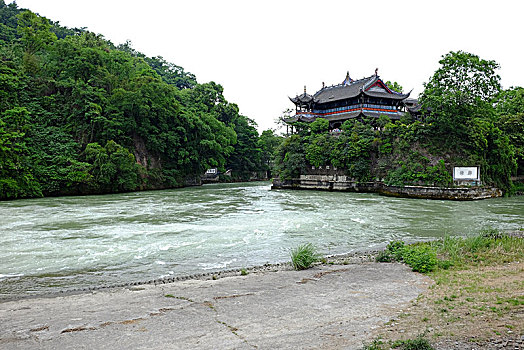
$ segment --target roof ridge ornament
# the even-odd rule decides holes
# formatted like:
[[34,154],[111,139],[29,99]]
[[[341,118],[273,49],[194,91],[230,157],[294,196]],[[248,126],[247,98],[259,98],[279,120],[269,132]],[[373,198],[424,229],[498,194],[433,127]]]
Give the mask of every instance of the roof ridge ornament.
[[348,70],[347,73],[347,74],[343,82],[342,81],[342,85],[347,86],[345,85],[349,85],[355,81],[350,77],[349,72]]
[[375,71],[375,76],[378,76],[378,68],[376,68]]

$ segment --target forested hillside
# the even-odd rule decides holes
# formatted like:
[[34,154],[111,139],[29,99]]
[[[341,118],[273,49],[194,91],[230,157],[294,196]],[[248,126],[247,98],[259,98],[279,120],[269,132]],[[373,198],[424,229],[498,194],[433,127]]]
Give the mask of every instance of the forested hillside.
[[439,68],[425,85],[425,89],[420,99],[422,106],[422,115],[414,117],[408,113],[399,121],[392,121],[385,115],[378,119],[348,120],[341,127],[342,133],[335,135],[329,133],[327,119],[317,119],[312,123],[295,123],[298,133],[286,139],[278,148],[275,161],[277,173],[283,180],[295,178],[315,167],[330,165],[339,168],[356,181],[383,181],[389,185],[425,185],[452,186],[452,166],[466,166],[479,165],[481,169],[481,179],[484,184],[496,186],[510,193],[515,190],[511,177],[517,175],[524,175],[524,88],[514,87],[505,90],[501,89],[500,78],[496,72],[499,66],[495,61],[481,59],[476,55],[459,51],[443,55]]
[[160,57],[147,57],[134,49],[127,43],[116,46],[99,35],[82,29],[71,29],[0,0],[0,199],[53,195],[101,193],[183,186],[198,179],[207,168],[232,169],[235,176],[242,178],[254,171],[268,170],[268,163],[254,121],[240,114],[237,106],[224,98],[222,86],[213,82],[200,84],[194,75]]

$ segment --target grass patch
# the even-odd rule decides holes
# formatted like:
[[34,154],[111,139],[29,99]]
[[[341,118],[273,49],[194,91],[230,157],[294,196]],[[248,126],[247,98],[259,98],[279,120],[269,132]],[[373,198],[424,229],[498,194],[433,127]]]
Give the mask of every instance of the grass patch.
[[382,258],[386,257],[392,261],[401,261],[413,267],[413,261],[421,265],[428,260],[430,266],[436,261],[433,269],[420,269],[434,281],[422,298],[418,298],[407,311],[410,317],[398,317],[394,325],[385,325],[386,330],[378,333],[382,341],[391,347],[400,336],[415,339],[422,326],[428,331],[427,337],[432,340],[440,337],[462,341],[480,344],[496,335],[504,339],[515,335],[524,334],[524,324],[520,322],[524,300],[522,293],[524,286],[524,238],[509,236],[494,230],[487,230],[473,236],[463,237],[452,237],[448,236],[436,241],[408,245],[398,241],[390,243],[384,251]]
[[473,266],[489,266],[507,263],[524,258],[524,240],[520,238],[508,236],[502,234],[496,231],[489,230],[481,233],[481,234],[465,238],[448,236],[440,240],[427,243],[435,250],[441,261],[446,261],[448,268],[452,266],[456,269],[464,269]]
[[394,241],[389,243],[385,250],[379,253],[376,258],[376,262],[391,262],[396,261],[405,263],[415,271],[425,273],[437,270],[459,270],[476,266],[490,266],[517,261],[524,258],[524,239],[508,236],[494,230],[487,230],[477,235],[463,238],[447,236],[442,239],[434,241],[407,245],[402,241]]
[[298,246],[297,248],[291,250],[291,259],[293,267],[297,270],[301,270],[308,269],[314,263],[320,260],[321,258],[320,254],[317,251],[314,245],[309,243]]
[[384,349],[383,344],[384,346],[384,342],[382,340],[378,339],[374,339],[370,344],[364,344],[363,350],[379,350]]
[[393,343],[391,347],[403,350],[433,350],[434,348],[432,347],[430,343],[423,335],[420,335],[415,338],[416,339],[399,340]]
[[412,350],[434,350],[429,341],[426,339],[424,334],[422,334],[413,339],[397,340],[393,342],[385,342],[379,338],[374,339],[370,344],[364,345],[363,350],[380,350],[389,349]]

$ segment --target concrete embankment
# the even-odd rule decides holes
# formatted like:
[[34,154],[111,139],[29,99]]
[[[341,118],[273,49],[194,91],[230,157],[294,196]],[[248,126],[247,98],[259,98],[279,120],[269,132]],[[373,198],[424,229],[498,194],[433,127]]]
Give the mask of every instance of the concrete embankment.
[[296,179],[282,181],[279,179],[274,179],[272,189],[292,189],[315,190],[357,192],[378,193],[382,195],[399,197],[433,199],[460,200],[475,200],[499,197],[504,194],[500,189],[492,187],[452,187],[448,188],[440,187],[416,186],[388,186],[381,182],[360,182],[352,181],[347,176],[336,175],[302,175]]
[[71,295],[25,299],[0,303],[0,349],[103,349],[276,349],[319,348],[323,349],[360,348],[363,341],[370,341],[371,331],[401,313],[431,282],[427,277],[412,272],[405,265],[365,262],[336,265],[321,265],[305,271],[282,270],[251,273],[247,275],[205,280],[189,280],[157,285],[145,285],[106,289]]

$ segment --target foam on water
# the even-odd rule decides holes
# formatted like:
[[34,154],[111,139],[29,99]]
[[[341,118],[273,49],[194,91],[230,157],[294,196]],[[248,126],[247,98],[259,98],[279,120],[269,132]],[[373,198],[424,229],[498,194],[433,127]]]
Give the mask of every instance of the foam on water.
[[470,234],[489,226],[502,229],[518,229],[524,225],[524,197],[503,198],[472,202],[431,201],[382,197],[375,194],[304,191],[270,191],[270,183],[238,183],[211,185],[174,190],[143,192],[98,196],[46,198],[0,202],[0,230],[2,237],[0,248],[0,298],[14,294],[39,293],[104,284],[114,284],[230,268],[240,268],[289,260],[289,249],[310,241],[325,254],[338,254],[363,249],[379,247],[394,239],[415,240],[440,237],[446,234]]

